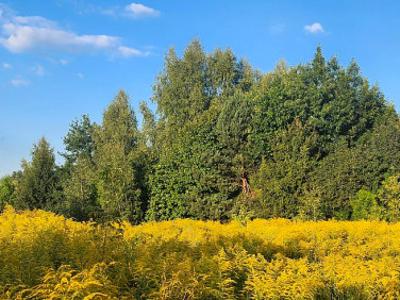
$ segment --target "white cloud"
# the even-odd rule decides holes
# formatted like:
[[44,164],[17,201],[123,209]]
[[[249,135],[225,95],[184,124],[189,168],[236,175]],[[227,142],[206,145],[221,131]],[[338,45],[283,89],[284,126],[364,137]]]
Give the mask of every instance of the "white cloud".
[[39,27],[27,25],[23,25],[16,23],[7,23],[3,25],[3,31],[4,37],[0,39],[0,44],[11,52],[16,53],[26,52],[32,50],[43,50],[54,49],[67,51],[71,52],[78,51],[103,50],[109,50],[116,47],[119,42],[117,37],[105,35],[81,35],[51,27]]
[[[0,35],[0,45],[13,53],[22,53],[32,51],[47,51],[82,52],[105,52],[121,54],[120,48],[125,49],[132,49],[129,55],[121,55],[125,57],[138,56],[145,55],[140,50],[128,47],[122,44],[119,37],[107,35],[100,35],[78,34],[74,32],[61,29],[53,22],[42,17],[38,16],[14,16],[6,18],[0,18],[0,24],[2,31]],[[2,17],[1,10],[0,11],[0,17]]]
[[8,63],[5,62],[3,63],[2,64],[3,69],[12,69],[12,65]]
[[305,31],[306,31],[313,34],[322,33],[324,32],[324,29],[320,23],[316,22],[309,25],[305,25],[304,27]]
[[78,73],[76,74],[79,79],[84,79],[84,77],[85,77],[83,73]]
[[65,65],[69,64],[69,61],[65,59],[60,59],[59,62],[61,65]]
[[142,56],[146,56],[149,55],[149,52],[144,52],[137,49],[124,46],[119,46],[121,47],[118,47],[119,54],[124,57]]
[[37,65],[33,67],[32,70],[37,76],[43,76],[45,75],[45,71],[44,67],[40,65]]
[[128,14],[133,16],[134,17],[154,17],[159,16],[160,12],[159,11],[155,9],[144,5],[139,3],[131,3],[125,7],[125,10]]
[[269,28],[269,32],[274,35],[278,35],[282,33],[286,30],[286,25],[281,23],[277,23],[277,24],[270,25]]
[[12,18],[15,22],[16,23],[24,25],[24,24],[32,26],[47,27],[55,27],[56,25],[55,23],[40,16],[16,16]]
[[24,87],[29,85],[31,81],[20,78],[16,78],[14,79],[13,79],[9,82],[15,87]]
[[120,12],[121,8],[119,7],[112,7],[110,8],[99,8],[98,11],[100,14],[108,16],[117,16]]

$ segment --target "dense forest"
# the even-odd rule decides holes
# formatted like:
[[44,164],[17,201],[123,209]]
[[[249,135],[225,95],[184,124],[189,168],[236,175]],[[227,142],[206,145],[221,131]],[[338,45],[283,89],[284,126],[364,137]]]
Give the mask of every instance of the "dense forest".
[[45,209],[80,221],[91,220],[100,222],[119,219],[137,223],[147,220],[165,220],[183,218],[220,220],[282,217],[292,219],[376,219],[395,221],[400,220],[400,129],[399,116],[376,85],[372,85],[362,75],[355,60],[343,68],[334,57],[326,60],[318,47],[311,62],[290,67],[281,61],[272,72],[262,73],[234,55],[231,50],[217,50],[206,54],[198,41],[192,41],[180,58],[172,48],[166,55],[164,68],[155,81],[152,99],[158,109],[154,113],[144,101],[140,107],[143,120],[140,127],[125,91],[120,91],[106,109],[101,124],[93,123],[87,114],[74,121],[64,138],[65,150],[62,154],[65,159],[62,165],[56,165],[54,151],[44,137],[33,146],[31,160],[22,162],[21,169],[0,180],[0,208],[10,205],[17,209]]

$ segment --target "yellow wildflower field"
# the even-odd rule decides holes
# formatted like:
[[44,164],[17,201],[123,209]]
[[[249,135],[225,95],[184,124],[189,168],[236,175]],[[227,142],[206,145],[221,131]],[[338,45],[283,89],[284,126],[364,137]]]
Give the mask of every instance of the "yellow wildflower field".
[[244,223],[234,221],[224,224],[210,221],[180,220],[146,223],[136,226],[125,223],[102,225],[75,222],[45,211],[31,211],[17,212],[9,207],[0,215],[0,299],[328,299],[400,299],[400,224],[375,221],[294,221],[281,219],[265,220],[258,219]]

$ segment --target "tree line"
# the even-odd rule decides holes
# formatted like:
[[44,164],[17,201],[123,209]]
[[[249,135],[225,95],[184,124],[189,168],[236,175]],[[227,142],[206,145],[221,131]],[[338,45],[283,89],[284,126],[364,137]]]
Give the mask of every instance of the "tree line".
[[74,121],[64,139],[65,148],[63,165],[56,165],[53,149],[43,137],[33,146],[31,161],[22,161],[21,170],[0,179],[0,208],[9,203],[17,209],[46,209],[77,219],[102,221],[116,219],[124,219],[137,223],[147,220],[160,220],[187,218],[220,220],[282,217],[308,219],[355,219],[372,218],[395,221],[400,219],[400,117],[376,85],[371,85],[361,72],[355,60],[346,67],[341,66],[335,57],[326,60],[319,46],[311,62],[290,67],[281,61],[272,72],[260,73],[244,60],[240,60],[229,50],[217,50],[208,54],[204,52],[199,41],[192,41],[180,58],[172,48],[166,55],[164,68],[155,81],[152,101],[158,106],[155,114],[143,101],[140,106],[143,121],[140,127],[125,91],[120,91],[104,112],[102,122],[96,125],[87,114]]

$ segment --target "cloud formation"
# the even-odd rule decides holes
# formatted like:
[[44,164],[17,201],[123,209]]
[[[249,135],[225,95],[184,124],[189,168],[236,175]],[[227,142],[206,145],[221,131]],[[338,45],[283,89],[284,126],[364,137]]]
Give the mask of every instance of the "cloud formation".
[[119,54],[124,57],[144,56],[150,55],[148,51],[143,52],[133,48],[123,46],[119,46],[118,49]]
[[44,76],[45,74],[45,70],[43,66],[41,65],[37,65],[33,67],[32,70],[35,75],[40,76]]
[[3,69],[12,69],[12,65],[8,63],[5,62],[3,63],[2,64]]
[[56,23],[39,16],[7,16],[0,6],[0,24],[1,28],[0,39],[0,45],[13,53],[22,53],[32,51],[48,51],[79,52],[107,52],[124,57],[141,56],[147,55],[139,50],[122,44],[119,37],[107,35],[101,35],[80,34],[59,28]]
[[139,3],[131,3],[125,7],[125,11],[130,15],[137,18],[142,17],[154,17],[159,16],[160,12],[159,11],[155,9],[144,5]]
[[15,87],[24,87],[30,85],[30,82],[31,81],[27,80],[20,78],[15,78],[10,81],[11,85],[13,85]]
[[313,34],[322,33],[324,32],[324,29],[320,23],[316,22],[309,25],[305,25],[304,27],[305,31],[306,31]]
[[66,65],[70,62],[68,60],[64,59],[60,59],[59,62],[61,65]]

